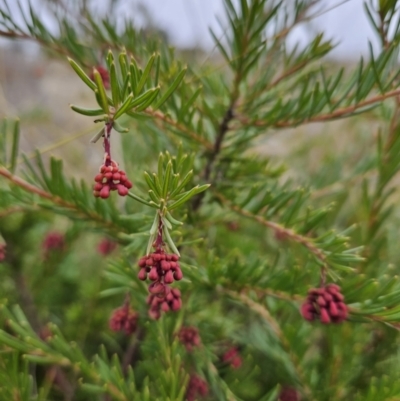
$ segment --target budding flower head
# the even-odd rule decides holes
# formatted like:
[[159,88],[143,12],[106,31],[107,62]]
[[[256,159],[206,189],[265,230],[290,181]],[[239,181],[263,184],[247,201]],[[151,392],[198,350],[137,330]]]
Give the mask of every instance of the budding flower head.
[[138,313],[129,307],[129,300],[121,307],[113,311],[109,321],[109,326],[112,331],[125,331],[126,334],[129,335],[135,332],[137,328]]
[[101,241],[98,245],[98,251],[101,255],[106,256],[112,253],[116,248],[117,247],[117,243],[107,238],[105,238],[101,240]]
[[226,351],[222,357],[223,362],[231,364],[229,365],[234,369],[239,369],[242,364],[242,359],[239,353],[239,349],[235,347],[231,347],[230,349]]
[[279,395],[279,401],[300,401],[300,397],[299,393],[293,388],[291,387],[284,387],[281,391]]
[[42,247],[44,251],[44,256],[47,257],[52,252],[61,252],[64,250],[65,246],[65,239],[64,235],[58,232],[49,232],[45,237],[42,244]]
[[348,309],[344,301],[344,296],[341,294],[340,287],[334,284],[329,284],[324,287],[311,289],[305,301],[301,307],[301,314],[305,320],[312,321],[318,318],[323,324],[336,323],[340,323],[347,319],[348,313]]
[[125,172],[119,169],[118,164],[114,161],[110,159],[107,154],[105,162],[100,168],[99,173],[94,177],[95,184],[93,188],[93,193],[95,197],[99,197],[105,199],[109,197],[111,191],[117,191],[120,196],[126,196],[133,185],[127,178]]
[[199,337],[198,329],[195,327],[190,326],[186,327],[181,327],[181,328],[177,334],[179,340],[185,347],[188,352],[194,351],[193,350],[193,349],[200,346],[201,342],[200,335]]
[[197,375],[191,375],[189,381],[187,388],[186,395],[186,400],[189,401],[194,401],[200,398],[199,397],[203,397],[207,396],[208,392],[209,391],[207,382]]

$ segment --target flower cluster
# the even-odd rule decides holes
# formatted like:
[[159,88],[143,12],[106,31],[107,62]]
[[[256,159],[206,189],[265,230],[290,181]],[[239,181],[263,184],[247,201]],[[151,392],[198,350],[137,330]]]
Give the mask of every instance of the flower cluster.
[[101,241],[98,245],[98,251],[101,255],[106,256],[113,252],[116,248],[117,247],[117,243],[107,238],[105,238],[101,240]]
[[100,168],[99,173],[95,176],[94,181],[97,183],[94,185],[93,192],[94,196],[104,199],[108,198],[110,194],[110,191],[117,190],[120,196],[126,196],[128,193],[130,188],[132,188],[132,183],[127,178],[125,172],[119,169],[118,164],[114,160],[113,162],[107,154],[105,162]]
[[230,349],[226,351],[222,357],[223,362],[230,364],[230,365],[233,369],[237,369],[241,366],[242,362],[242,359],[239,353],[239,350],[235,347],[231,347]]
[[[182,304],[180,291],[169,287],[175,280],[178,281],[182,279],[183,275],[178,262],[180,256],[173,254],[169,254],[165,253],[161,244],[163,242],[159,239],[159,243],[156,247],[156,251],[148,255],[141,258],[138,263],[140,270],[138,274],[138,278],[143,281],[148,279],[154,282],[149,285],[150,295],[147,302],[150,306],[149,315],[154,319],[158,319],[162,311],[166,312],[171,310],[176,311],[180,309]],[[160,237],[162,234],[160,229]]]
[[6,256],[6,244],[1,244],[0,247],[0,262],[4,261]]
[[[161,311],[165,312],[172,311],[176,311],[180,310],[182,305],[181,296],[180,290],[175,288],[171,288],[167,285],[164,285],[160,283],[152,283],[149,288],[149,290],[151,293],[147,300],[148,306],[150,304],[149,315],[152,319],[157,320],[161,317]],[[152,290],[157,291],[161,289],[161,285],[163,288],[161,292],[152,294]],[[160,286],[157,285],[160,284]]]
[[143,257],[139,261],[140,270],[138,275],[139,279],[145,281],[148,277],[151,281],[158,282],[163,282],[166,284],[170,284],[174,282],[174,280],[178,281],[182,279],[183,275],[178,262],[180,256],[173,254],[167,254],[160,250]]
[[185,347],[188,352],[190,352],[195,348],[200,346],[201,340],[197,328],[190,326],[188,327],[181,327],[177,335],[179,340]]
[[328,284],[326,287],[311,289],[306,300],[301,307],[301,313],[304,319],[311,321],[315,320],[317,317],[323,324],[336,323],[340,323],[346,319],[348,314],[348,309],[344,301],[344,297],[340,291],[340,287],[334,284]]
[[279,401],[299,401],[300,399],[299,394],[294,388],[290,387],[284,387],[281,391],[279,395]]
[[43,241],[42,246],[44,253],[45,258],[47,258],[51,252],[59,251],[60,252],[64,250],[65,246],[65,238],[63,234],[56,232],[49,232]]
[[109,321],[109,326],[111,330],[116,331],[125,331],[126,334],[129,335],[135,332],[137,328],[138,314],[134,310],[129,307],[129,303],[125,303],[123,306],[113,311],[113,312]]
[[200,396],[205,397],[208,393],[208,385],[206,381],[205,381],[200,377],[196,375],[191,375],[190,378],[187,389],[186,393],[186,397],[187,401],[193,401],[197,400]]

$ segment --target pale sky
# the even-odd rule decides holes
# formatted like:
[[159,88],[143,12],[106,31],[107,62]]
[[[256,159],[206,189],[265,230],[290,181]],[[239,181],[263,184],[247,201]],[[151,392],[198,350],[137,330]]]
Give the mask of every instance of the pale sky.
[[[138,26],[144,25],[145,21],[138,5],[141,4],[147,8],[153,22],[168,33],[169,37],[173,44],[179,47],[189,47],[197,45],[209,52],[213,47],[213,42],[207,28],[212,27],[219,37],[223,33],[217,22],[216,15],[223,19],[223,0],[120,0],[118,11],[123,17],[130,16]],[[289,43],[294,43],[298,41],[305,45],[312,38],[314,33],[324,30],[327,38],[333,38],[338,45],[331,53],[331,57],[342,59],[357,59],[362,55],[368,55],[368,39],[376,46],[378,41],[369,24],[363,6],[363,0],[324,0],[321,2],[327,9],[344,2],[344,3],[317,18],[310,24],[300,26],[293,31],[289,38]],[[96,8],[104,11],[107,7],[109,0],[92,0]],[[0,2],[5,1],[12,7],[16,0],[0,0]],[[36,9],[41,0],[31,0]]]

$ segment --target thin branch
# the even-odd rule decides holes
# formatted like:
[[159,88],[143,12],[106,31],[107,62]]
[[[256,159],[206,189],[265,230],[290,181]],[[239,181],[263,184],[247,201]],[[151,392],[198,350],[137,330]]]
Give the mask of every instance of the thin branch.
[[213,150],[213,145],[205,139],[196,133],[192,131],[184,125],[181,124],[171,118],[160,111],[154,111],[149,106],[144,112],[148,115],[157,119],[171,126],[184,133],[189,137],[195,141],[203,145],[207,150]]
[[302,245],[306,248],[318,258],[326,266],[326,256],[323,250],[322,250],[316,246],[311,238],[303,236],[297,233],[293,230],[285,227],[277,223],[264,219],[262,216],[256,215],[248,211],[243,209],[236,205],[231,202],[221,194],[214,192],[214,195],[219,199],[232,210],[244,216],[252,219],[265,226],[275,231],[278,236],[282,238],[287,238]]
[[252,120],[244,116],[235,116],[244,126],[252,126],[263,127],[272,126],[276,128],[289,128],[294,127],[300,124],[304,124],[318,122],[324,122],[332,120],[341,118],[350,117],[352,113],[361,108],[381,102],[386,99],[400,95],[400,89],[396,89],[388,92],[384,94],[378,95],[357,104],[351,106],[340,108],[333,112],[319,115],[306,119],[288,122],[278,122],[271,125],[268,121],[262,120]]
[[80,214],[82,216],[87,218],[87,217],[104,226],[111,231],[120,232],[121,228],[116,226],[111,222],[105,221],[98,213],[92,212],[83,211],[77,208],[77,206],[72,203],[70,203],[59,197],[45,191],[31,184],[19,177],[12,174],[10,171],[3,167],[0,167],[0,176],[4,177],[14,184],[28,192],[35,194],[42,198],[49,200],[53,203],[60,206]]

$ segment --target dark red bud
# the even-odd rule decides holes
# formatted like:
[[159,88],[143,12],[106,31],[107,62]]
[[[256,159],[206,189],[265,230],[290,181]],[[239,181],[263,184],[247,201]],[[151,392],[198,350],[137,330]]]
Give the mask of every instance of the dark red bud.
[[118,194],[121,196],[125,196],[127,195],[129,191],[128,192],[128,188],[124,187],[124,186],[120,184],[118,185],[117,186]]
[[159,276],[156,268],[154,267],[152,267],[150,271],[149,276],[148,276],[150,280],[155,281],[159,279]]
[[174,273],[173,275],[175,280],[179,281],[180,280],[183,278],[183,274],[181,270],[182,269],[177,268]]
[[331,320],[328,312],[326,308],[322,307],[320,309],[320,319],[323,324],[327,324],[331,322]]
[[147,273],[145,268],[144,268],[140,269],[140,270],[138,274],[138,278],[143,281],[145,281],[147,278]]
[[164,282],[167,284],[170,284],[174,282],[174,277],[171,270],[170,270],[165,274],[164,278]]
[[108,185],[104,185],[99,194],[101,198],[105,199],[109,197],[110,191],[110,189]]

